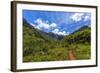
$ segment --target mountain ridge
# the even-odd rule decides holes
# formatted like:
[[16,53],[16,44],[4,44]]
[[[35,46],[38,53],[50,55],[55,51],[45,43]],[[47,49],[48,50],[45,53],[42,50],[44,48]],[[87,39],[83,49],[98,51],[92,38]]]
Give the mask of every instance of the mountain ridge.
[[58,35],[51,32],[49,33],[43,31],[36,28],[30,24],[24,19],[25,20],[23,20],[25,24],[29,27],[33,29],[33,31],[35,31],[39,33],[43,38],[45,34],[45,38],[47,36],[48,37],[55,40],[61,40],[63,37],[63,35]]
[[[31,28],[32,29],[34,29],[32,30],[40,34],[42,37],[46,38],[47,37],[48,38],[49,36],[50,39],[57,40],[62,40],[64,37],[64,35],[60,35],[50,32],[48,33],[38,29],[33,26],[24,19],[25,20],[23,20],[26,25],[27,23],[27,26]],[[86,26],[84,26],[80,28],[72,33],[68,35],[65,36],[70,36],[85,29],[90,29],[90,27]],[[45,36],[45,37],[44,37],[44,36]]]
[[[67,36],[63,36],[63,38],[61,39],[59,39],[56,37],[55,36],[54,34],[52,35],[52,33],[46,33],[37,29],[33,27],[25,20],[23,20],[23,62],[43,61],[55,61],[68,60],[68,51],[70,50],[74,50],[74,52],[78,54],[76,58],[77,59],[89,59],[90,57],[90,48],[91,36],[91,32],[90,28],[84,27],[84,29],[82,28],[81,27],[80,31],[76,31],[76,32],[72,34]],[[79,48],[77,52],[75,49]],[[85,49],[86,53],[84,53],[84,51]],[[53,35],[54,35],[54,37],[52,37]],[[83,54],[80,54],[81,53]]]

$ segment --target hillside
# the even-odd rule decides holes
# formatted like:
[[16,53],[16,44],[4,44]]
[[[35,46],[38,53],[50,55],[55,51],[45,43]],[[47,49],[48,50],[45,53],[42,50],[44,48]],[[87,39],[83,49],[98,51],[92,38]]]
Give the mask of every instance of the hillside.
[[76,31],[70,35],[66,36],[61,36],[51,33],[47,33],[37,29],[32,26],[24,19],[23,20],[23,62],[27,62],[40,61],[54,61],[65,60],[69,60],[68,58],[68,54],[69,50],[73,50],[75,52],[77,60],[78,59],[89,59],[90,57],[90,39],[91,31],[90,33],[91,29],[88,27],[83,27]]
[[76,42],[79,43],[77,42],[81,43],[85,43],[86,42],[90,44],[91,40],[91,28],[87,26],[85,26],[81,28],[71,34],[72,35],[66,36],[64,40],[67,40],[69,44]]
[[[60,46],[60,41],[58,40],[54,37],[54,39],[51,35],[50,37],[51,33],[49,34],[42,31],[38,30],[33,27],[28,23],[27,24],[26,20],[24,20],[23,25],[23,52],[24,50],[23,55],[23,60],[24,62],[33,61],[46,61],[61,60],[65,60],[67,56],[68,55],[65,55],[67,51],[64,47],[63,49],[61,44]],[[60,55],[61,57],[59,60]]]
[[91,57],[91,51],[90,53],[91,49],[91,31],[90,27],[85,26],[83,27],[71,34],[72,35],[66,36],[64,37],[63,42],[65,42],[66,40],[67,44],[69,44],[68,50],[70,50],[74,51],[75,55],[76,53],[76,58],[80,60],[81,59],[90,59]]

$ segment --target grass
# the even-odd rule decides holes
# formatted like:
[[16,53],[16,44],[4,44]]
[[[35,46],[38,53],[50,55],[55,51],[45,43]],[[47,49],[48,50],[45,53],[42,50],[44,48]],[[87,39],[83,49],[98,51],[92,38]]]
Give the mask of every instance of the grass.
[[75,44],[80,48],[76,50],[76,57],[78,60],[89,59],[91,58],[91,48],[89,44]]
[[67,60],[68,58],[67,52],[68,52],[66,48],[51,48],[53,49],[48,49],[48,52],[44,52],[40,51],[42,52],[39,51],[37,54],[33,55],[24,56],[23,60],[25,61],[23,62],[32,62],[36,61],[34,62],[43,61],[56,61]]
[[75,54],[77,60],[81,60],[90,59],[91,55],[90,56],[91,52],[90,53],[91,49],[90,51],[90,45],[89,44],[77,43],[78,44],[73,44],[66,48],[60,48],[62,47],[57,48],[47,49],[49,50],[45,52],[41,51],[38,51],[40,52],[36,53],[33,55],[24,56],[23,60],[24,58],[24,62],[33,62],[46,61],[57,61],[68,60],[68,50],[73,50]]

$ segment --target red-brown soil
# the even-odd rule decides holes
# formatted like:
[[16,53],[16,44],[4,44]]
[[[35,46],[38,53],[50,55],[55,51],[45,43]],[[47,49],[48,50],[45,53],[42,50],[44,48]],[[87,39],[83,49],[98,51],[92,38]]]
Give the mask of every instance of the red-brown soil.
[[74,53],[71,49],[68,53],[68,59],[71,60],[75,60],[76,58]]

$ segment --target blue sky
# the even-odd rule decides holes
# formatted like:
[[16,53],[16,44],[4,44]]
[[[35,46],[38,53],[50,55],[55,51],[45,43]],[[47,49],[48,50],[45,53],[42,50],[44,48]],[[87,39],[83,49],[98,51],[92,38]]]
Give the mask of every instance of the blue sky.
[[43,31],[49,33],[47,32],[51,32],[59,35],[68,35],[79,29],[84,26],[92,27],[91,26],[91,13],[79,12],[81,13],[77,12],[64,12],[56,11],[58,12],[54,11],[44,11],[30,10],[23,10],[23,18],[26,19],[28,23],[29,23],[36,28]]

